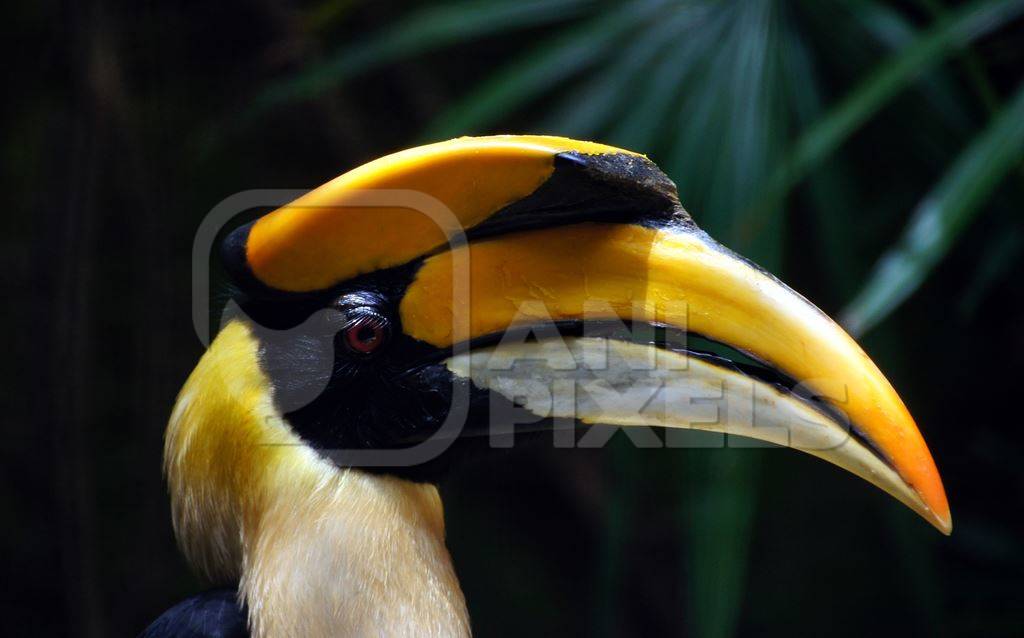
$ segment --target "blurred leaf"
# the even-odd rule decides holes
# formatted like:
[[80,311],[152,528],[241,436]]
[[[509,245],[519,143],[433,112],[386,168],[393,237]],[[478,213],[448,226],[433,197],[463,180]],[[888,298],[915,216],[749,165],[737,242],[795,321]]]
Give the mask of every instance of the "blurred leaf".
[[[672,41],[684,33],[709,12],[704,6],[685,7],[670,14],[664,20],[653,25],[645,32],[644,37],[636,39],[622,50],[610,66],[595,73],[593,78],[584,86],[577,90],[570,91],[561,104],[554,108],[541,125],[542,130],[565,136],[595,136],[618,110],[630,111],[633,106],[629,103],[634,95],[630,88],[637,80],[639,75],[645,74],[650,66]],[[631,116],[622,119],[633,120]]]
[[889,502],[885,509],[887,525],[892,532],[898,550],[895,554],[897,558],[900,573],[904,575],[909,585],[907,589],[910,610],[918,616],[920,625],[928,636],[938,638],[950,635],[948,624],[945,620],[947,607],[943,603],[943,592],[935,571],[934,559],[935,535],[930,534],[924,535],[919,534],[919,522],[905,515],[906,513],[897,503]]
[[593,4],[593,0],[471,0],[423,8],[408,14],[396,24],[378,35],[345,47],[319,64],[315,64],[295,76],[271,85],[258,96],[246,117],[252,117],[278,104],[307,99],[342,84],[354,76],[386,65],[404,57],[420,54],[485,35],[556,22],[578,14],[589,5]]
[[[851,239],[852,225],[857,218],[855,207],[857,202],[845,171],[841,169],[840,158],[835,157],[815,170],[809,177],[807,192],[814,211],[815,230],[821,246],[821,253],[831,286],[837,289],[837,297],[845,301],[854,293],[857,281],[858,267]],[[790,69],[784,81],[798,122],[808,124],[819,119],[824,108],[816,70],[810,53],[799,32],[793,28],[783,30],[782,52],[785,68]]]
[[965,289],[958,304],[958,313],[962,319],[969,320],[976,312],[978,307],[998,280],[1012,265],[1024,246],[1024,235],[1018,227],[1007,230],[1001,228],[978,264],[970,283]]
[[668,114],[677,96],[689,88],[685,81],[708,51],[708,47],[718,41],[727,23],[728,13],[720,9],[706,14],[704,18],[694,23],[665,56],[648,74],[648,81],[633,98],[628,117],[624,117],[609,134],[609,141],[628,148],[651,149],[662,141],[671,125]]
[[940,22],[914,42],[879,65],[878,69],[823,119],[803,135],[795,148],[787,176],[790,183],[798,179],[815,163],[830,153],[857,128],[906,85],[907,81],[937,63],[956,49],[989,32],[1019,15],[1024,9],[1024,0],[976,0]]
[[[664,164],[668,174],[680,182],[681,197],[703,227],[719,240],[773,271],[779,267],[782,246],[781,215],[769,215],[770,226],[757,235],[742,234],[742,229],[750,224],[750,211],[743,205],[756,197],[780,160],[788,126],[780,92],[782,78],[778,76],[778,11],[770,0],[734,4],[725,36],[710,40],[691,82],[695,90],[684,95],[680,110],[673,118],[676,122],[672,150]],[[776,205],[771,213],[780,211]]]
[[[961,64],[967,77],[979,98],[991,115],[996,113],[1000,107],[1000,100],[994,88],[989,80],[979,57],[971,48],[965,48],[960,57]],[[941,0],[917,0],[933,18],[939,19],[948,15],[948,10]]]
[[862,334],[878,323],[919,287],[927,275],[949,250],[960,233],[968,226],[998,183],[1022,158],[1024,146],[1024,85],[1011,102],[983,133],[976,138],[931,192],[918,206],[900,242],[879,260],[869,281],[844,312],[842,322],[852,334]]
[[302,13],[301,21],[303,28],[312,31],[322,30],[337,23],[350,14],[352,10],[360,4],[362,0],[325,0],[311,6]]
[[[860,22],[866,32],[893,51],[900,51],[910,46],[919,35],[919,30],[889,5],[878,2],[857,2],[850,5],[853,17]],[[947,123],[958,131],[966,132],[971,124],[971,119],[956,86],[948,73],[929,73],[915,80],[932,108],[938,110],[944,117]]]
[[424,135],[424,139],[433,140],[460,135],[479,134],[500,118],[599,61],[627,32],[662,8],[664,2],[640,0],[623,5],[617,11],[604,13],[549,39],[503,69],[496,71],[481,85],[467,93],[430,125]]
[[741,616],[741,605],[745,589],[753,519],[757,503],[757,479],[760,464],[756,450],[721,449],[717,450],[694,450],[689,465],[692,488],[682,508],[688,530],[686,577],[689,591],[687,615],[695,637],[702,638],[726,638],[735,635]]
[[776,204],[790,188],[833,152],[856,130],[890,100],[907,86],[912,79],[930,68],[958,49],[1021,14],[1024,9],[1024,0],[975,0],[940,21],[911,44],[879,64],[875,71],[824,117],[804,133],[794,147],[792,154],[773,178],[771,186],[755,207],[759,223],[753,224],[744,231],[748,234],[757,234],[769,216],[767,209]]
[[637,486],[642,461],[632,443],[622,432],[617,432],[609,443],[607,452],[610,456],[617,477],[611,483],[604,513],[597,588],[598,592],[598,612],[597,635],[609,637],[619,635],[621,626],[622,605],[618,602],[622,593],[626,560],[626,546],[631,523],[635,518],[635,506]]

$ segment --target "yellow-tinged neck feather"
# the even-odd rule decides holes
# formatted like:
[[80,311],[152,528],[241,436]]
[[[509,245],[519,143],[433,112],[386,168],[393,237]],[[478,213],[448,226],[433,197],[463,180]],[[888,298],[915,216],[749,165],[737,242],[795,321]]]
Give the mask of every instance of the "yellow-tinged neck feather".
[[301,442],[273,406],[270,386],[258,363],[258,344],[247,325],[236,320],[222,330],[182,389],[167,429],[164,463],[170,490],[175,531],[186,557],[202,575],[214,583],[240,582],[239,593],[248,607],[252,632],[255,638],[350,636],[468,636],[469,628],[465,604],[444,543],[443,509],[435,486],[335,467]]

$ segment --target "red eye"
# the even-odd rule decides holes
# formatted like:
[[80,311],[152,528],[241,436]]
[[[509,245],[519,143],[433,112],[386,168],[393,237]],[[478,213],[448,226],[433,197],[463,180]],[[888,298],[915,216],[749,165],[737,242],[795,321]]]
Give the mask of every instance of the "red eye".
[[372,316],[363,316],[355,319],[345,328],[344,338],[347,345],[352,351],[362,354],[370,354],[377,350],[385,342],[387,335],[387,327],[383,318]]

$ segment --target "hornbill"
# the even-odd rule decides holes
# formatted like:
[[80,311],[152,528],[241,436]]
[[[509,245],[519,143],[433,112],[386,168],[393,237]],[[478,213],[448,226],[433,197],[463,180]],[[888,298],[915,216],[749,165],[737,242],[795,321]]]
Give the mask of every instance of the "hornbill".
[[520,438],[588,437],[599,423],[637,433],[642,426],[659,426],[666,443],[681,427],[733,434],[803,450],[860,476],[897,498],[947,535],[952,524],[944,489],[927,446],[902,401],[874,363],[835,322],[770,274],[712,240],[681,207],[674,183],[642,154],[596,143],[541,136],[495,136],[457,139],[398,152],[354,169],[286,205],[230,232],[221,243],[222,262],[233,279],[231,314],[178,395],[166,432],[165,465],[176,535],[187,559],[206,580],[230,587],[193,597],[168,611],[144,632],[144,636],[466,636],[471,632],[465,602],[446,548],[442,505],[435,484],[451,464]]

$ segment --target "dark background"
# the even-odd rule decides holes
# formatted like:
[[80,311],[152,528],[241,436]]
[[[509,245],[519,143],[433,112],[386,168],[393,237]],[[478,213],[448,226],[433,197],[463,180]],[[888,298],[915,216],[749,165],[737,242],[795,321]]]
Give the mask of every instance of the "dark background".
[[[5,635],[132,636],[172,603],[201,589],[175,548],[161,473],[162,432],[176,392],[202,351],[190,318],[191,243],[200,220],[222,198],[246,188],[310,188],[371,158],[420,142],[482,132],[550,132],[598,139],[648,153],[677,180],[684,204],[716,238],[762,263],[832,315],[842,314],[902,395],[922,428],[945,480],[956,528],[948,539],[867,483],[802,454],[783,450],[634,450],[623,440],[602,451],[524,451],[499,462],[464,469],[444,485],[450,543],[478,635],[859,635],[1016,636],[1024,632],[1024,539],[1020,363],[1024,350],[1024,178],[1018,133],[1024,48],[1020,2],[921,0],[895,2],[777,1],[608,3],[557,1],[423,3],[265,0],[254,2],[22,2],[9,5],[2,149],[5,354],[2,368],[4,428],[1,543],[8,568],[0,608]],[[895,249],[909,298],[870,291],[877,259]],[[939,237],[923,248],[903,235],[912,218],[923,225],[939,210]],[[969,180],[950,178],[973,159]]]

